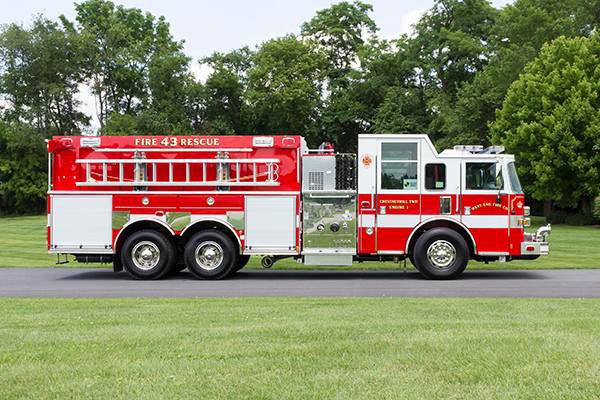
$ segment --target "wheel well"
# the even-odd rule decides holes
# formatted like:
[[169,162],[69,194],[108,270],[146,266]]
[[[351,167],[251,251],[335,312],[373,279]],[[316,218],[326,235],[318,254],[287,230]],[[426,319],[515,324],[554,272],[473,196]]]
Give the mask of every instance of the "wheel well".
[[201,231],[208,230],[216,230],[225,234],[232,241],[233,245],[237,247],[240,254],[241,254],[241,243],[239,237],[234,233],[230,227],[224,224],[217,221],[211,220],[205,220],[197,222],[192,225],[187,227],[181,237],[183,243],[187,242],[192,236]]
[[164,226],[157,222],[149,220],[144,220],[135,222],[130,225],[126,226],[118,235],[115,245],[115,252],[120,252],[122,248],[123,244],[128,237],[135,232],[142,230],[152,230],[157,231],[163,234],[168,238],[173,239],[173,232]]
[[415,246],[419,238],[427,231],[434,228],[445,228],[453,230],[460,234],[463,238],[468,246],[470,257],[473,257],[475,253],[475,245],[473,239],[464,227],[457,223],[450,220],[441,219],[428,222],[421,226],[413,233],[407,248],[407,253],[412,255]]

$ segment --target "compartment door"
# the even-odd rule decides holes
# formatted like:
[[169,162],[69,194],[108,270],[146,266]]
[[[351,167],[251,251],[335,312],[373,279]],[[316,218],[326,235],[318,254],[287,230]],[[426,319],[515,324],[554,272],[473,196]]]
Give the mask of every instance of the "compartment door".
[[92,251],[96,253],[104,252],[112,254],[112,196],[99,196],[65,195],[65,196],[51,196],[51,214],[50,223],[51,251],[82,253]]
[[245,201],[245,252],[250,253],[266,253],[271,254],[292,253],[296,253],[297,237],[297,209],[295,196],[246,196]]

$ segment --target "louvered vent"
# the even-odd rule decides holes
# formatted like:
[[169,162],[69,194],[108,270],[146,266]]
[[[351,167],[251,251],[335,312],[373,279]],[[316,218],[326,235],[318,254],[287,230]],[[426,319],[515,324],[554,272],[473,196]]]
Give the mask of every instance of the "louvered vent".
[[310,171],[309,174],[309,190],[323,190],[324,188],[324,173],[319,171]]

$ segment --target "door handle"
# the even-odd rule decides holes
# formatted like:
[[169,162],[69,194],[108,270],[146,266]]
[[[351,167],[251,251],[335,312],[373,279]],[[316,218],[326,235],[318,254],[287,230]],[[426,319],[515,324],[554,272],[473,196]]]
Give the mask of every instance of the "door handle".
[[460,186],[457,186],[456,189],[456,208],[455,212],[458,213],[459,213],[460,207],[459,201],[460,199]]

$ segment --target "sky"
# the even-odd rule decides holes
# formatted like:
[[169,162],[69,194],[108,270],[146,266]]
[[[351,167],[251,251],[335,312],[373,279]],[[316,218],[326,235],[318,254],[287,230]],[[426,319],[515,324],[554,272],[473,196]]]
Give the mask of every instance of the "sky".
[[[186,0],[113,0],[113,3],[129,8],[138,8],[157,17],[163,15],[171,27],[171,33],[176,41],[185,40],[185,53],[196,61],[203,57],[211,55],[214,51],[227,52],[247,45],[252,48],[270,39],[283,36],[289,33],[299,33],[301,24],[313,18],[317,11],[327,8],[340,1],[322,0],[254,0],[250,1],[232,0]],[[423,12],[433,6],[433,0],[361,0],[374,6],[374,10],[370,15],[380,29],[380,37],[388,39],[410,31],[410,25],[416,23]],[[70,21],[75,19],[74,0],[21,0],[14,3],[6,1],[0,13],[0,24],[19,23],[28,26],[35,15],[40,14],[51,20],[57,20],[59,15],[64,14]],[[513,1],[506,0],[492,0],[492,5],[498,9]]]
[[[112,0],[113,4],[122,5],[127,8],[138,8],[145,12],[149,12],[156,17],[163,16],[170,25],[171,33],[175,41],[184,41],[184,53],[192,59],[192,70],[199,79],[204,80],[210,70],[199,66],[198,61],[216,51],[225,53],[248,45],[252,49],[266,41],[292,33],[299,34],[302,23],[310,21],[318,12],[340,2],[339,0],[254,0],[250,1],[236,0]],[[373,11],[370,15],[380,29],[379,36],[385,39],[398,38],[402,33],[411,33],[411,25],[418,21],[422,13],[433,6],[433,0],[362,0],[362,2],[373,5]],[[18,23],[27,28],[36,15],[41,14],[48,19],[57,21],[60,14],[64,14],[69,20],[75,21],[74,0],[22,0],[14,2],[5,2],[0,15],[0,24]],[[91,110],[83,110],[89,115],[93,114],[93,99],[91,95],[83,91],[80,98]],[[498,9],[514,1],[504,0],[492,0],[491,4]]]

